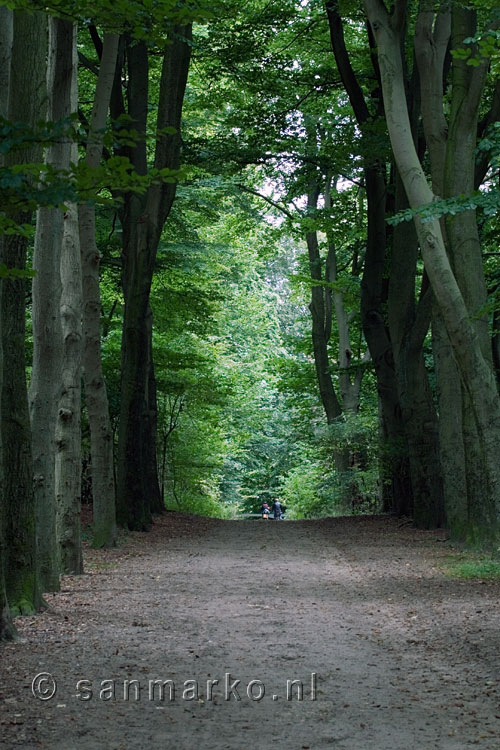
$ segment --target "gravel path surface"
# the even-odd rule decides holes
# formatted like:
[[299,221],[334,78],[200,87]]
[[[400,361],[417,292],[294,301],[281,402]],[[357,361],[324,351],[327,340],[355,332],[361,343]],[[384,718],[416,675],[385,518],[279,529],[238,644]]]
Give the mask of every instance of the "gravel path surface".
[[[437,565],[446,551],[441,532],[420,532],[385,517],[332,519],[306,522],[220,521],[166,513],[149,534],[133,534],[117,552],[87,552],[87,575],[63,578],[61,592],[46,597],[50,608],[40,616],[20,618],[17,622],[23,641],[0,646],[0,748],[61,750],[173,748],[295,750],[334,748],[345,750],[460,750],[478,746],[484,750],[500,749],[499,584],[446,579]],[[54,679],[58,690],[50,700],[34,696],[33,691],[49,699]]]

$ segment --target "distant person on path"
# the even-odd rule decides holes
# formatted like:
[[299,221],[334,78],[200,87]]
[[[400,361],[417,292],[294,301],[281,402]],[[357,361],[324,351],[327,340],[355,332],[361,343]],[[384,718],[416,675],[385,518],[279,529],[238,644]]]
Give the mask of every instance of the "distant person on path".
[[272,508],[274,516],[274,520],[282,520],[283,513],[283,509],[281,504],[278,499],[274,500]]
[[261,507],[262,518],[266,520],[268,520],[270,512],[270,508],[266,501],[264,502]]

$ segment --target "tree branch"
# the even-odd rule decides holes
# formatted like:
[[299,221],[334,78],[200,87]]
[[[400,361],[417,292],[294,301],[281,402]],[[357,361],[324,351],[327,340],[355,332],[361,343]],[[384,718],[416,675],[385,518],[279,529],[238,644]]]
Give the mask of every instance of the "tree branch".
[[94,24],[90,24],[88,28],[92,40],[94,44],[95,49],[99,59],[100,61],[102,57],[103,47],[103,43],[99,35],[96,27]]
[[93,73],[98,77],[99,70],[98,66],[94,63],[82,53],[78,52],[79,63],[84,67]]
[[241,190],[248,193],[260,198],[265,201],[288,217],[292,222],[296,218],[289,210],[279,204],[268,197],[257,191],[242,184],[237,184],[236,187]]
[[359,124],[361,124],[369,119],[370,115],[363,93],[352,67],[345,43],[342,20],[339,13],[338,0],[326,0],[325,6],[329,24],[331,42],[332,48],[340,75],[346,89],[348,95],[356,118]]

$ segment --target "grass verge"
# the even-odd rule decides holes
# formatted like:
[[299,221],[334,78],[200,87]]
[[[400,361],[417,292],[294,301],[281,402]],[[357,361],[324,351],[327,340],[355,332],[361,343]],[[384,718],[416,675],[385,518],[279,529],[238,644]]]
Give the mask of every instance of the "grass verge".
[[500,580],[500,558],[498,555],[487,555],[478,553],[466,552],[453,554],[443,565],[445,574],[454,578],[469,579]]

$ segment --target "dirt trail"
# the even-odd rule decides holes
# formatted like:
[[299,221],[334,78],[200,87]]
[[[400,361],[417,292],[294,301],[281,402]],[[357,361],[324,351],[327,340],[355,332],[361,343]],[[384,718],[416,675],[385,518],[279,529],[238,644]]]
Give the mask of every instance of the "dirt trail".
[[[316,522],[215,521],[167,515],[150,535],[134,535],[131,543],[115,554],[118,564],[79,578],[63,578],[63,591],[49,597],[50,610],[39,617],[17,620],[26,642],[0,646],[0,747],[57,750],[130,750],[138,748],[271,749],[336,748],[348,750],[463,750],[474,745],[487,750],[500,749],[499,584],[447,580],[434,565],[444,548],[435,532],[418,532],[386,518],[332,519]],[[44,702],[32,695],[32,679],[41,672],[51,673],[57,682],[57,694]],[[175,686],[175,701],[160,701],[158,685],[151,696],[151,682],[170,679]],[[287,679],[303,682],[303,700],[287,700]],[[126,680],[138,681],[129,686],[129,700],[123,700]],[[220,681],[207,696],[207,679]]]

